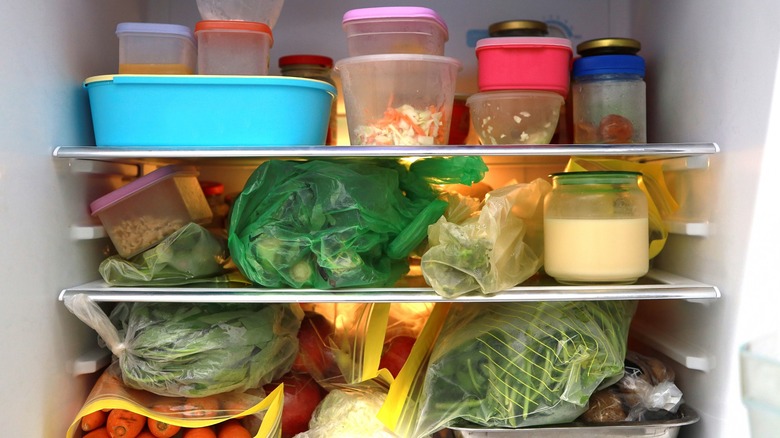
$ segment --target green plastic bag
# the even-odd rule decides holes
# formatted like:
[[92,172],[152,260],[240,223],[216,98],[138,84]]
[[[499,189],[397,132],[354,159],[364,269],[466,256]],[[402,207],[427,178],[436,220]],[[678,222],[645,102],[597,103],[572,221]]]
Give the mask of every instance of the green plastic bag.
[[196,223],[190,223],[176,231],[157,245],[129,259],[115,255],[104,260],[99,267],[100,274],[108,284],[118,286],[170,286],[197,283],[210,283],[247,282],[233,269],[232,273],[226,269],[229,259],[225,238],[213,234]]
[[231,256],[241,272],[252,282],[268,287],[285,287],[326,289],[352,287],[386,287],[392,285],[409,270],[407,257],[427,236],[427,227],[438,219],[447,207],[447,203],[439,199],[433,183],[445,182],[472,184],[474,178],[483,178],[485,166],[479,157],[436,157],[428,168],[429,172],[411,170],[397,160],[377,159],[330,161],[319,160],[304,162],[273,160],[264,163],[251,175],[234,204],[229,223],[228,242]]

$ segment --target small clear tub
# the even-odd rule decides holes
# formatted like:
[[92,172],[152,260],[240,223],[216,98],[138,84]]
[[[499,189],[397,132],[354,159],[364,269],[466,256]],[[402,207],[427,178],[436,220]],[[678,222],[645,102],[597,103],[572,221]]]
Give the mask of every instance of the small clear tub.
[[174,24],[142,23],[125,22],[117,24],[116,33],[119,40],[119,62],[118,73],[123,74],[168,74],[185,75],[194,73],[196,66],[196,51],[195,40],[192,32],[188,27]]
[[444,55],[444,46],[449,37],[447,25],[441,17],[432,9],[421,7],[376,7],[349,10],[343,17],[342,27],[347,35],[349,56],[358,56],[376,54],[404,53],[411,54]]
[[198,46],[198,73],[204,75],[267,75],[269,70],[270,50],[273,44],[273,38],[271,28],[266,24],[255,22],[212,20],[203,20],[196,24],[195,30]]

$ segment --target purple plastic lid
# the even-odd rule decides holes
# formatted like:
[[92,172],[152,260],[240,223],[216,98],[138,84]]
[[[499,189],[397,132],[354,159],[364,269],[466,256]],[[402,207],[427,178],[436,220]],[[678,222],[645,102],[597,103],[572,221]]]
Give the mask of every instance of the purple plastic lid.
[[194,37],[193,33],[189,27],[175,24],[159,23],[124,22],[117,25],[115,34],[118,36],[124,33],[146,33],[169,34],[183,36],[194,42]]
[[445,22],[434,10],[423,7],[374,7],[372,8],[362,8],[350,10],[345,13],[343,17],[342,24],[353,21],[373,19],[382,19],[405,18],[421,19],[433,21],[441,27],[448,36],[448,28]]
[[131,196],[138,193],[163,180],[176,176],[197,176],[198,174],[194,167],[190,166],[170,165],[157,169],[105,195],[90,203],[90,209],[93,216],[103,210],[122,201]]

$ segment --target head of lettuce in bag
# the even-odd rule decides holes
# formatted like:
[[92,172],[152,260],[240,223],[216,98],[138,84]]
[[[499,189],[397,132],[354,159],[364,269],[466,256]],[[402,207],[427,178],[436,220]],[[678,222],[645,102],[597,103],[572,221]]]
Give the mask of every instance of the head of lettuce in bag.
[[322,289],[349,287],[386,287],[392,285],[409,270],[407,257],[426,238],[428,225],[434,223],[444,212],[448,203],[439,199],[432,184],[451,183],[471,183],[482,179],[487,168],[480,157],[436,157],[417,161],[408,167],[392,159],[324,161],[318,160],[304,162],[273,160],[263,163],[251,175],[234,204],[230,217],[228,243],[231,255],[242,273],[251,281],[266,287],[311,287]]

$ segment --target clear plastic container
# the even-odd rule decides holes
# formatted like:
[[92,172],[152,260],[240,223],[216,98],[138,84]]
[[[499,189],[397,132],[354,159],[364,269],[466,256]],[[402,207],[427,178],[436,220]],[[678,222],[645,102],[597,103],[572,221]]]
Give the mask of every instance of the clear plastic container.
[[273,29],[279,17],[284,4],[284,0],[196,0],[197,8],[203,20],[223,20],[257,22],[268,25],[272,30]]
[[129,258],[155,245],[180,228],[190,222],[206,224],[212,220],[212,212],[197,179],[198,173],[195,168],[171,165],[160,168],[125,185],[92,202],[90,206],[91,214],[98,217],[120,256]]
[[195,29],[198,45],[198,73],[204,75],[267,75],[269,70],[270,50],[273,44],[272,30],[265,24],[257,22],[210,20],[204,20],[197,23]]
[[647,197],[637,184],[641,173],[613,171],[591,171],[584,172],[557,173],[552,175],[553,189],[545,198],[544,209],[544,269],[548,275],[565,284],[594,283],[608,283],[631,284],[649,271],[649,230]]
[[195,40],[192,32],[188,27],[174,24],[140,23],[127,22],[117,24],[116,32],[119,42],[119,61],[118,74],[194,74],[196,66],[196,51]]
[[[282,75],[306,78],[320,80],[328,83],[336,87],[336,84],[332,76],[333,60],[329,57],[319,55],[303,54],[289,55],[280,57],[278,63]],[[328,145],[337,145],[337,139],[338,130],[337,121],[337,97],[333,102],[331,108],[329,124],[325,144]]]
[[645,66],[643,58],[637,55],[623,54],[612,54],[582,57],[575,60],[573,65],[572,108],[573,140],[579,144],[612,144],[643,143],[647,142],[646,118],[646,88],[644,80]]
[[441,17],[434,11],[428,8],[420,7],[376,7],[370,8],[353,9],[343,14],[342,27],[347,36],[348,50],[350,56],[358,56],[376,54],[402,53],[413,54],[444,55],[444,46],[449,37],[447,25]]
[[481,143],[486,145],[537,144],[549,144],[555,132],[564,100],[560,94],[547,91],[507,90],[475,93],[469,97],[467,103],[471,117],[473,127],[480,139]]
[[375,145],[424,146],[448,144],[457,74],[462,64],[456,59],[442,56],[403,54],[385,54],[345,58],[337,62],[334,70],[340,75],[351,145]]

